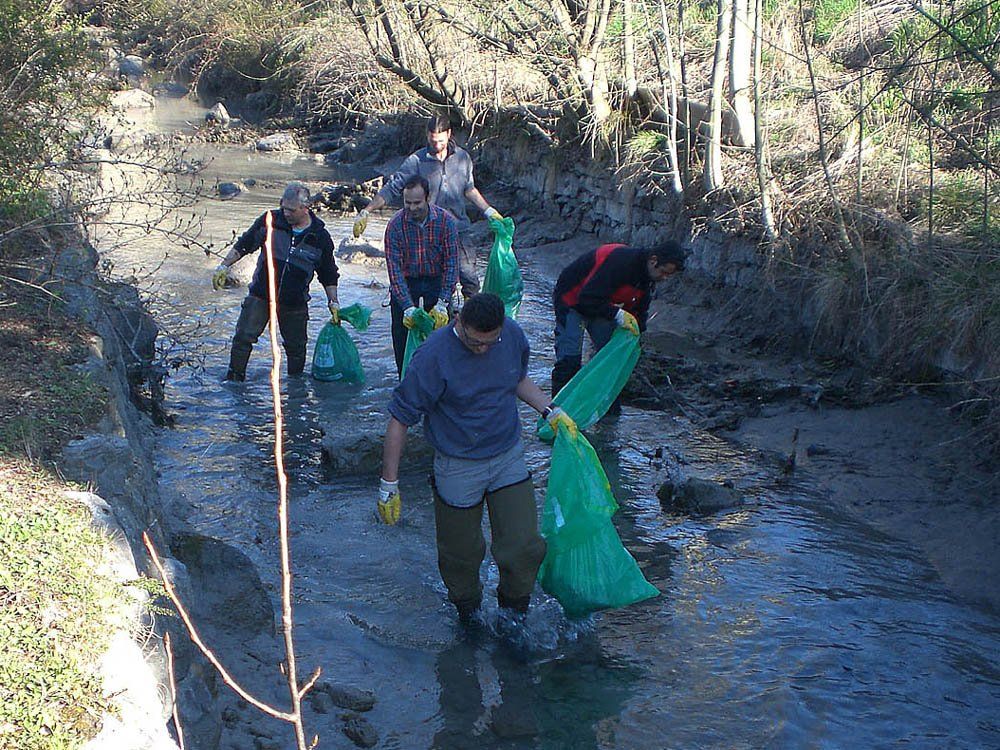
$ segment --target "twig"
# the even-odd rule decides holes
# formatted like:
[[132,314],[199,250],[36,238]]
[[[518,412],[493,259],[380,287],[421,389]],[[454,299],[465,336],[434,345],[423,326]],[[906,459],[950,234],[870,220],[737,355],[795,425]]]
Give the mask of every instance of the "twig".
[[278,510],[282,589],[282,628],[286,654],[286,674],[292,706],[291,719],[294,728],[298,750],[307,750],[301,711],[301,693],[298,687],[297,670],[293,637],[293,623],[291,601],[291,569],[288,526],[287,497],[287,479],[283,459],[283,419],[280,389],[280,371],[281,357],[278,340],[276,272],[273,254],[273,236],[272,213],[267,211],[266,218],[267,231],[264,248],[268,270],[269,302],[269,336],[272,358],[270,377],[273,403],[275,438],[274,454],[279,493]]
[[169,632],[164,632],[164,644],[167,657],[167,663],[168,677],[170,685],[171,703],[171,707],[174,725],[177,733],[179,746],[180,750],[185,750],[185,745],[183,732],[179,716],[173,654],[171,642],[171,638]]
[[204,643],[187,610],[181,601],[165,570],[153,544],[147,532],[143,532],[143,542],[158,573],[168,596],[174,605],[193,642],[216,669],[225,683],[231,687],[238,695],[249,703],[270,716],[290,722],[296,719],[293,714],[276,709],[256,698],[241,686],[228,672],[211,649]]

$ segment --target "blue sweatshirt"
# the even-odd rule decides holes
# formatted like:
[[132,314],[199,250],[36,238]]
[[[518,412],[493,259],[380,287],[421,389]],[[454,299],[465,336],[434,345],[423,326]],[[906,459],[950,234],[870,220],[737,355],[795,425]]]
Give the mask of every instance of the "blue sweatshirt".
[[500,342],[483,353],[474,353],[458,338],[453,324],[434,332],[415,352],[402,381],[395,389],[388,408],[389,413],[405,426],[413,426],[423,417],[425,435],[436,451],[451,457],[479,459],[491,458],[511,448],[520,438],[521,428],[517,407],[516,385],[526,376],[530,349],[527,339],[517,323],[507,317],[501,329]]

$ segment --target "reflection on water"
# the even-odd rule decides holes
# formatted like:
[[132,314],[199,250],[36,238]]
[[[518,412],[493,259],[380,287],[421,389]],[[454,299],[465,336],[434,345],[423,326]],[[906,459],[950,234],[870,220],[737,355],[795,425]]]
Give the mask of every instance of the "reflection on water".
[[[777,481],[771,462],[670,417],[631,409],[593,429],[591,437],[621,504],[616,523],[623,541],[662,596],[582,623],[567,623],[556,603],[543,596],[519,639],[503,634],[494,603],[488,601],[480,631],[466,635],[458,626],[437,574],[430,493],[422,471],[403,473],[404,523],[389,529],[374,520],[375,476],[326,478],[320,464],[319,441],[325,429],[351,434],[364,416],[381,411],[395,380],[382,290],[367,286],[381,271],[343,264],[340,299],[362,302],[377,311],[367,333],[352,333],[363,354],[368,383],[356,389],[304,379],[283,381],[299,640],[303,664],[319,664],[332,679],[376,688],[380,701],[370,716],[387,748],[527,748],[1000,747],[1000,678],[997,618],[950,600],[926,564],[898,542],[837,513],[824,502],[823,487]],[[256,562],[273,591],[277,566],[268,351],[258,344],[243,385],[220,385],[242,291],[211,292],[211,258],[172,254],[156,274],[170,313],[198,319],[206,354],[204,371],[181,370],[169,380],[170,409],[178,415],[176,430],[162,432],[158,459],[165,487],[192,527],[236,545]],[[213,155],[212,174],[278,184],[228,201],[202,200],[205,231],[227,239],[275,201],[285,178],[333,179],[310,158],[266,157],[238,149],[204,149]],[[703,520],[665,516],[654,494],[664,472],[651,457],[659,446],[682,458],[687,473],[731,480],[751,502],[731,512]],[[536,347],[531,372],[545,383],[551,359],[550,282],[527,274],[522,323]],[[549,449],[527,434],[528,460],[543,495]],[[127,248],[129,262],[155,265],[167,248],[149,241]],[[340,733],[336,719],[319,715],[309,729],[327,738]],[[348,234],[347,218],[329,221],[336,242]],[[325,316],[317,300],[309,335],[313,342]],[[496,589],[496,571],[485,570],[488,589]]]

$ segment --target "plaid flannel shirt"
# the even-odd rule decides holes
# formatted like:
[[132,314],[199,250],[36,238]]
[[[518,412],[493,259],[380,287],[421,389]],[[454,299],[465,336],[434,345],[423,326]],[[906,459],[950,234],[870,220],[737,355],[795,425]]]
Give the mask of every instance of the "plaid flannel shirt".
[[448,301],[454,292],[458,277],[459,243],[457,225],[454,218],[445,210],[431,204],[426,221],[421,224],[410,219],[404,209],[397,212],[389,222],[386,228],[384,242],[391,297],[405,309],[414,305],[406,283],[407,277],[442,277],[440,300]]

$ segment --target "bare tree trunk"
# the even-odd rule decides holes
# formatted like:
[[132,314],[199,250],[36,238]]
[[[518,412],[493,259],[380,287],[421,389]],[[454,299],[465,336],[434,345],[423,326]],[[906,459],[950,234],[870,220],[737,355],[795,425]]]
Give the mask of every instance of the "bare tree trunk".
[[684,10],[684,0],[678,0],[677,4],[678,16],[678,52],[680,61],[681,79],[681,94],[684,105],[684,109],[682,121],[684,125],[684,160],[682,164],[682,180],[684,184],[691,184],[689,176],[693,144],[691,122],[691,114],[689,104],[690,99],[687,69],[686,42],[686,34]]
[[[866,66],[862,66],[858,79],[858,108],[857,112],[858,124],[857,168],[856,177],[855,200],[855,224],[857,228],[861,226],[864,156],[864,119],[866,107],[865,100],[865,74]],[[863,3],[859,2],[856,15],[860,46],[865,48],[865,40],[863,20]]]
[[637,91],[636,58],[633,22],[634,8],[634,0],[623,0],[623,43],[624,71],[627,95],[630,99]]
[[603,58],[603,45],[611,12],[612,0],[588,0],[584,3],[574,0],[548,0],[552,15],[568,44],[568,51],[576,66],[576,73],[582,88],[591,122],[593,135],[599,135],[611,114],[606,73]]
[[716,41],[711,81],[711,96],[709,106],[707,142],[703,177],[706,191],[710,192],[720,188],[724,183],[724,176],[722,170],[721,136],[723,95],[723,89],[729,45],[731,10],[731,0],[717,0],[717,18]]
[[453,97],[443,93],[430,82],[424,79],[409,65],[400,41],[399,33],[393,24],[389,13],[382,0],[375,0],[376,20],[385,35],[388,52],[384,48],[377,29],[359,0],[345,0],[357,26],[361,30],[378,65],[397,76],[400,80],[419,96],[430,103],[451,109],[456,113],[455,118],[463,121],[467,120],[463,106],[458,108]]
[[825,136],[819,103],[819,95],[816,84],[815,75],[811,54],[811,43],[808,34],[802,0],[798,0],[799,22],[800,32],[811,88],[817,127],[819,156],[834,212],[834,217],[839,241],[843,250],[847,250],[851,245],[846,226],[840,201],[835,188],[829,166]]
[[730,66],[730,95],[738,127],[733,139],[736,145],[747,147],[753,146],[755,137],[754,116],[750,101],[750,74],[752,61],[751,38],[755,27],[753,18],[756,14],[756,7],[751,0],[734,0],[732,38]]
[[453,120],[461,124],[468,122],[466,110],[466,92],[450,72],[445,61],[447,56],[438,45],[435,23],[431,16],[427,3],[406,2],[405,6],[411,18],[414,28],[426,51],[433,75],[438,83],[439,89],[448,100]]
[[754,152],[761,203],[761,219],[769,245],[773,246],[777,238],[770,191],[770,182],[771,178],[766,138],[763,129],[764,108],[762,102],[760,87],[762,72],[762,32],[763,0],[755,0],[754,13],[753,52],[754,142]]
[[661,85],[663,89],[663,101],[668,103],[668,111],[671,116],[667,149],[672,175],[672,184],[675,194],[683,194],[683,182],[681,177],[677,149],[677,135],[678,103],[675,68],[675,61],[672,48],[669,26],[667,18],[665,0],[659,0],[660,19],[666,58],[666,78],[669,83],[669,97],[661,75]]

